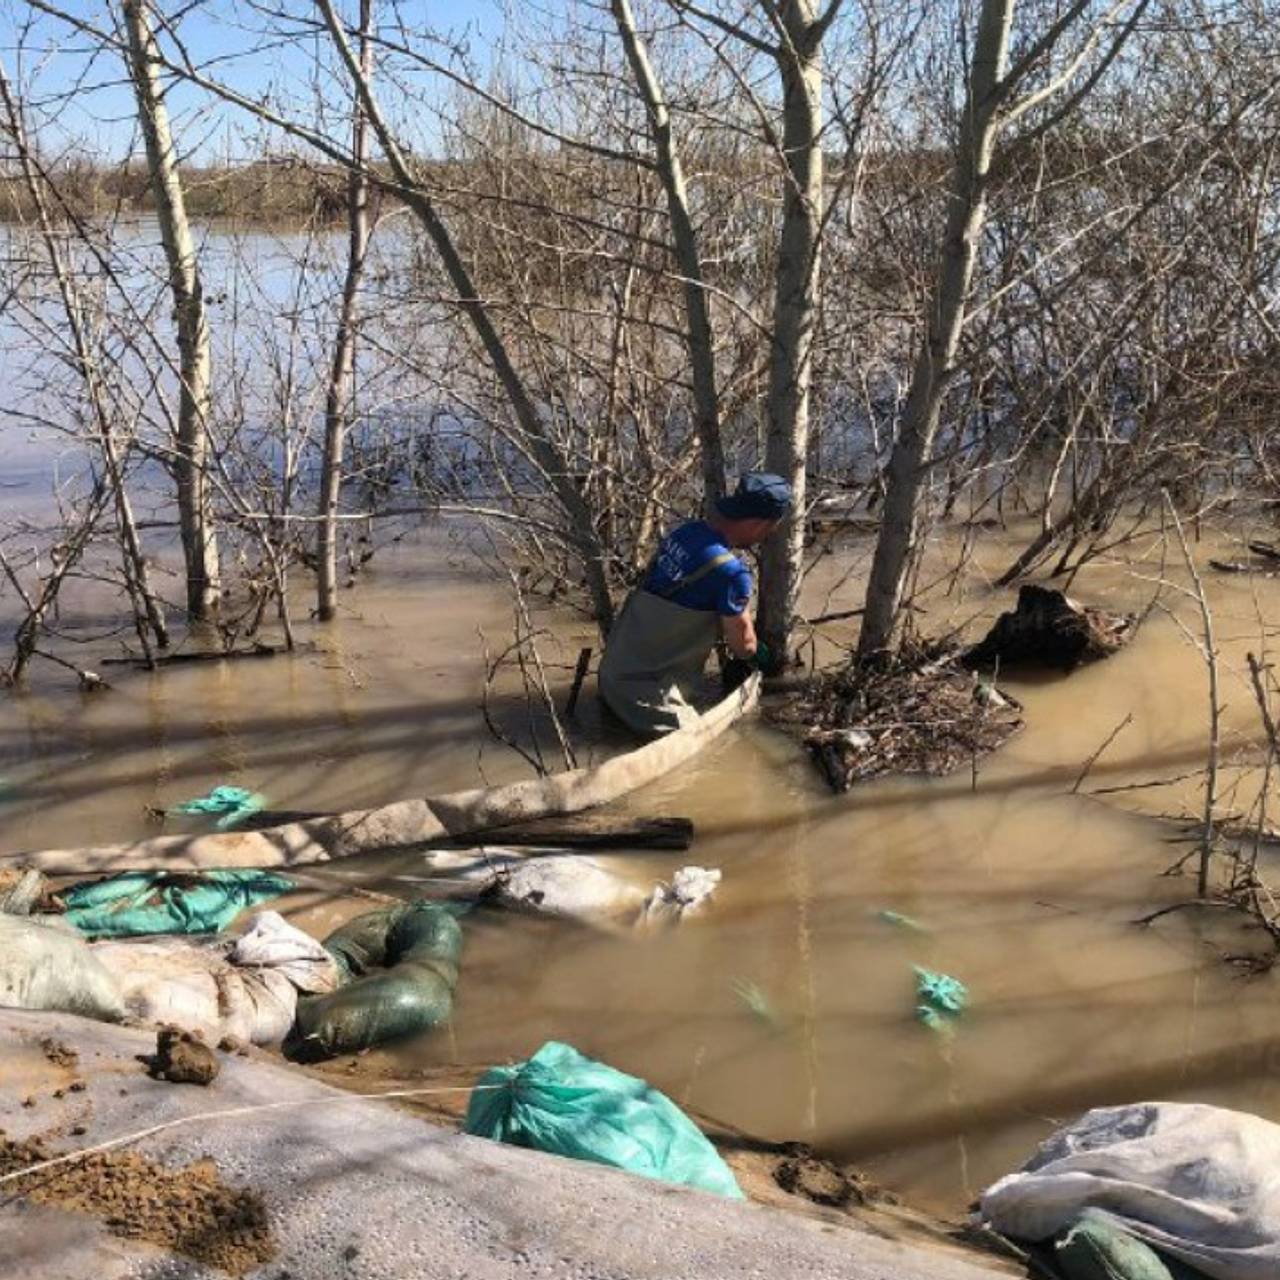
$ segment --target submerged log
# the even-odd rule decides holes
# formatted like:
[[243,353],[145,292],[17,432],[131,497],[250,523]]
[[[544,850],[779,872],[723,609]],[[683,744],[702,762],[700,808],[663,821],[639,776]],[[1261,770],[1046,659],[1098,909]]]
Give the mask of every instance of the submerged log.
[[694,821],[685,817],[616,817],[605,814],[585,813],[536,819],[516,825],[493,828],[482,833],[485,839],[516,847],[552,845],[567,848],[609,849],[616,848],[632,848],[686,850],[691,847],[694,833]]
[[198,663],[274,657],[287,651],[284,647],[256,643],[252,648],[217,651],[196,651],[156,655],[151,658],[139,655],[130,655],[119,657],[107,657],[102,660],[103,665],[123,665],[149,669]]
[[1133,615],[1118,615],[1074,602],[1061,591],[1027,583],[1020,590],[1016,609],[1002,614],[983,641],[962,655],[961,663],[969,669],[1033,665],[1071,671],[1081,664],[1112,655],[1130,638],[1134,623]]
[[[628,848],[686,850],[691,847],[694,831],[693,821],[685,817],[638,817],[594,813],[551,816],[493,828],[463,836],[447,836],[429,843],[439,847],[472,846],[480,834],[486,840],[514,847],[542,846],[595,849]],[[264,810],[252,815],[237,827],[241,830],[260,830],[285,824],[335,816],[321,812]]]

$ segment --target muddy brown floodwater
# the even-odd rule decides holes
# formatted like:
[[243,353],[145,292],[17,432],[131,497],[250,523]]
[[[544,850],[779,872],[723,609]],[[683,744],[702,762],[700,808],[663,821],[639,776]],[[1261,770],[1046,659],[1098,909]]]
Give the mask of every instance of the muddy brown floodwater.
[[[1259,938],[1223,913],[1176,913],[1145,929],[1133,917],[1193,893],[1193,881],[1159,874],[1185,849],[1145,814],[1198,809],[1200,781],[1094,797],[1087,791],[1182,774],[1203,762],[1207,703],[1202,663],[1176,619],[1158,611],[1121,655],[1071,676],[1003,681],[1026,704],[1028,729],[997,755],[948,780],[885,780],[833,798],[794,743],[760,721],[733,732],[688,769],[631,799],[635,811],[691,815],[700,834],[690,855],[616,855],[615,865],[646,881],[689,861],[723,868],[723,885],[706,919],[653,939],[614,938],[540,920],[483,912],[471,916],[455,1018],[449,1029],[381,1056],[389,1068],[485,1064],[526,1055],[551,1036],[650,1080],[686,1106],[766,1138],[801,1139],[861,1167],[918,1206],[952,1212],[1020,1161],[1049,1129],[1091,1105],[1143,1098],[1197,1098],[1280,1119],[1280,1018],[1275,975],[1243,980],[1220,953],[1262,949]],[[494,647],[510,632],[510,604],[454,540],[438,530],[380,556],[315,650],[290,658],[115,676],[116,690],[89,700],[66,688],[65,672],[37,671],[32,691],[0,700],[0,771],[11,789],[0,807],[0,851],[125,839],[148,831],[145,813],[227,781],[256,788],[280,808],[335,809],[525,776],[527,767],[485,735],[478,714],[483,630]],[[1278,585],[1267,579],[1208,577],[1223,653],[1228,759],[1249,751],[1259,736],[1243,665],[1280,615]],[[298,923],[320,934],[367,905],[342,893],[346,883],[412,896],[418,861],[407,857],[344,865],[281,904]],[[929,603],[928,629],[989,617],[1014,599],[986,585],[1027,533],[985,534],[974,565]],[[1153,594],[1161,552],[1153,539],[1085,569],[1072,593],[1115,609],[1140,609]],[[951,973],[969,986],[974,1004],[949,1038],[914,1021],[913,964]],[[856,538],[821,561],[808,582],[808,606],[838,608],[859,604],[866,546]],[[588,629],[556,616],[546,657],[570,664]],[[1082,763],[1129,712],[1134,717],[1073,796]],[[823,660],[856,635],[850,622],[824,628]],[[1165,594],[1185,626],[1197,625],[1190,602],[1173,590]],[[927,572],[947,564],[955,544],[936,538]],[[1195,547],[1202,564],[1228,537],[1221,531]],[[884,921],[885,909],[919,920],[920,933]]]

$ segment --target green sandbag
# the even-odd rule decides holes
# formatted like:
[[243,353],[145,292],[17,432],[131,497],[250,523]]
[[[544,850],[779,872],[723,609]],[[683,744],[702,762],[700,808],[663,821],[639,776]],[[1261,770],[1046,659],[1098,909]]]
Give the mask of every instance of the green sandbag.
[[1128,1232],[1107,1215],[1086,1209],[1054,1244],[1054,1258],[1067,1280],[1204,1280],[1200,1273],[1174,1261],[1166,1261],[1151,1247]]
[[642,1080],[587,1058],[569,1045],[551,1040],[526,1062],[487,1071],[470,1095],[465,1132],[518,1146],[610,1166],[657,1180],[686,1185],[737,1199],[745,1198],[733,1175],[710,1142],[672,1101]]
[[344,985],[330,995],[300,998],[293,1035],[285,1048],[290,1057],[315,1060],[367,1048],[420,1033],[449,1018],[462,946],[462,934],[452,909],[433,901],[397,904],[356,918],[333,933],[323,942],[343,974]]
[[124,873],[102,881],[79,883],[59,895],[66,906],[66,919],[81,932],[94,938],[165,934],[207,934],[221,931],[245,910],[294,889],[293,881],[283,876],[249,868],[196,872],[170,873],[158,871]]

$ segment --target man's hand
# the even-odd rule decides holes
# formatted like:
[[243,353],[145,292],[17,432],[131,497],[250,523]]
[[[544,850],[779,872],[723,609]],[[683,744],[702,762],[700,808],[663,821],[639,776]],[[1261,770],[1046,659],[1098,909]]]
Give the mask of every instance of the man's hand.
[[776,676],[782,673],[784,664],[763,640],[758,640],[755,651],[751,660],[756,669],[766,676]]
[[742,614],[721,617],[721,629],[727,647],[732,656],[751,662],[757,647],[757,641],[754,626],[750,615],[744,611]]
[[743,661],[768,676],[781,674],[784,664],[763,641],[758,638],[750,615],[745,612],[740,615],[726,616],[721,618],[722,630],[727,648],[732,656]]

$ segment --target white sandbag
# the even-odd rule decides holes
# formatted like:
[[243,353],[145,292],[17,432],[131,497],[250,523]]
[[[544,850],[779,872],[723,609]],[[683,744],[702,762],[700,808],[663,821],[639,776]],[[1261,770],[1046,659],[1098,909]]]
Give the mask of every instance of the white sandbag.
[[597,927],[623,927],[631,923],[643,907],[645,896],[643,891],[592,859],[575,855],[546,855],[526,859],[506,869],[497,879],[496,898],[504,905],[521,911],[572,920]]
[[0,914],[0,1005],[21,1009],[66,1012],[104,1021],[121,1021],[125,1015],[122,993],[110,972],[99,962],[82,936],[42,922],[37,918]]
[[25,916],[30,915],[38,902],[47,893],[49,886],[46,877],[36,869],[10,868],[0,868],[0,913]]
[[678,869],[670,882],[659,883],[645,901],[638,924],[642,928],[662,928],[678,923],[686,917],[698,914],[719,885],[722,873],[717,869],[708,869],[692,865]]
[[696,913],[718,885],[721,872],[692,866],[679,869],[669,883],[661,882],[648,891],[591,858],[567,853],[524,858],[508,864],[496,878],[496,899],[504,905],[521,911],[577,921],[597,928],[620,929],[639,925],[660,927],[679,922],[685,915]]
[[1062,1231],[1085,1207],[1102,1210],[1126,1230],[1171,1257],[1183,1261],[1214,1280],[1276,1280],[1280,1275],[1280,1125],[1248,1114],[1206,1105],[1156,1102],[1091,1110],[1075,1123],[1052,1134],[1022,1171],[1002,1178],[981,1196],[981,1215],[997,1232],[1020,1239],[1039,1241]]
[[291,925],[275,911],[263,911],[250,918],[249,927],[230,947],[230,961],[243,969],[255,968],[287,980],[299,991],[311,994],[327,993],[335,989],[339,980],[338,967],[320,941]]
[[182,936],[94,943],[92,950],[118,982],[129,1015],[152,1024],[170,1024],[199,1033],[213,1044],[228,1036],[262,1046],[281,1042],[293,1025],[299,992],[322,993],[335,989],[339,974],[331,957],[317,941],[293,927],[275,912],[262,912],[252,917],[246,934],[239,939],[206,941]]

